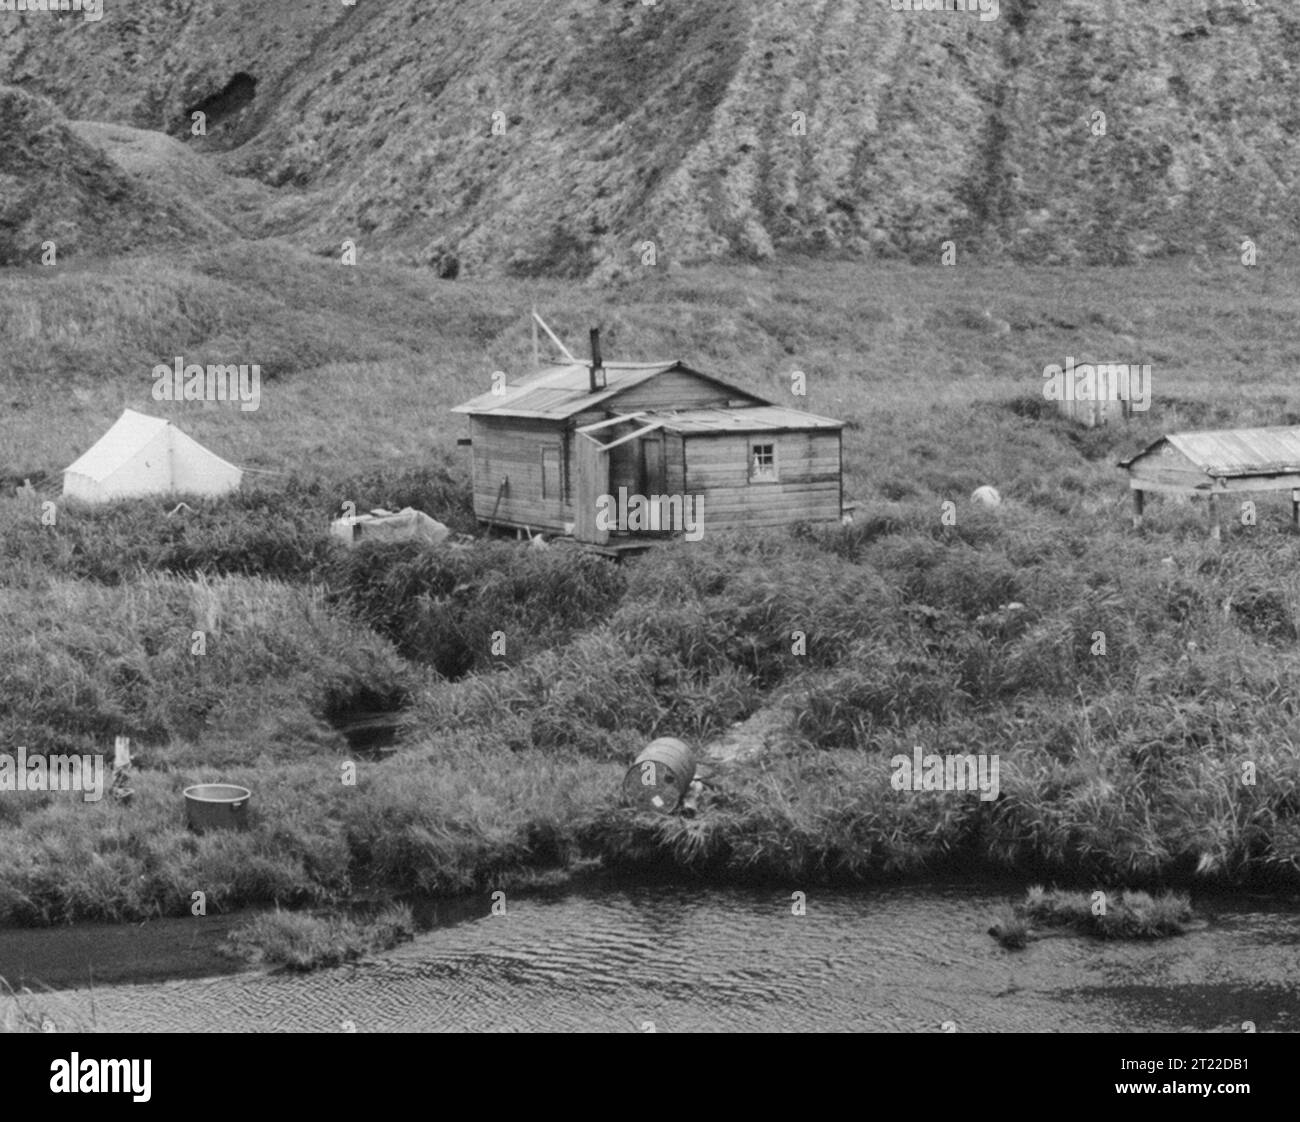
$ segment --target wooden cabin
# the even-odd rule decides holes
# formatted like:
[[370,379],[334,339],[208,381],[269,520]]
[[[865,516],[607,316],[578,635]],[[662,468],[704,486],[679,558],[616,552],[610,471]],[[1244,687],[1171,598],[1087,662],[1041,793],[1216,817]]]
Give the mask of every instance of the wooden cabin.
[[1247,496],[1252,492],[1292,491],[1292,519],[1300,523],[1300,427],[1281,427],[1169,434],[1118,465],[1127,471],[1134,498],[1134,527],[1141,527],[1146,491],[1207,496],[1210,502],[1211,537],[1218,539],[1221,533],[1221,504],[1227,496]]
[[[648,544],[648,539],[678,533],[692,538],[691,511],[704,530],[779,526],[798,521],[839,521],[842,509],[842,422],[778,405],[677,362],[602,364],[594,332],[592,361],[546,367],[497,393],[489,392],[453,409],[469,417],[474,509],[479,523],[571,535],[580,542],[613,549]],[[640,496],[657,509],[658,517],[622,517]]]
[[1088,427],[1094,427],[1116,420],[1128,420],[1135,411],[1144,412],[1150,405],[1151,364],[1077,364],[1071,356],[1064,367],[1053,365],[1047,367],[1043,374],[1049,379],[1044,385],[1045,398],[1056,402],[1060,414]]

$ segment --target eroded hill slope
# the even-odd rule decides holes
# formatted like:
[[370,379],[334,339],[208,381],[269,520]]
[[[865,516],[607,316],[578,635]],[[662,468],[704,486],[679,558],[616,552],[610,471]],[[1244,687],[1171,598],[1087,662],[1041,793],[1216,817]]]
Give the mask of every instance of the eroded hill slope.
[[[949,237],[965,252],[1037,263],[1121,264],[1170,253],[1232,253],[1249,236],[1267,253],[1293,247],[1300,218],[1295,180],[1300,171],[1300,8],[1160,0],[1128,5],[1105,0],[1001,0],[996,20],[973,13],[894,11],[888,0],[550,0],[437,0],[416,5],[168,1],[124,12],[108,1],[102,22],[28,14],[0,38],[0,79],[53,99],[68,116],[163,131],[212,163],[214,185],[226,172],[254,179],[269,189],[250,233],[287,236],[327,253],[350,237],[365,251],[438,268],[444,274],[498,272],[602,277],[641,267],[651,241],[656,265],[715,256],[765,257],[781,249],[933,259]],[[204,112],[208,136],[191,136],[194,111]]]

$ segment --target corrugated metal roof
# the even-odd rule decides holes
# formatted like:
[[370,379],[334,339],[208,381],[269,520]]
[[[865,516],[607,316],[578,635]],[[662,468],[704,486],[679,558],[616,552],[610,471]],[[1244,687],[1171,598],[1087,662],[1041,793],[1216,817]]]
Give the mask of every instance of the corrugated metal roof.
[[547,367],[507,387],[502,395],[489,392],[453,408],[452,412],[552,419],[563,419],[596,406],[622,391],[679,366],[678,362],[651,363],[605,363],[606,389],[596,393],[590,393],[589,366],[583,363]]
[[1131,458],[1120,462],[1120,466],[1127,467],[1166,441],[1198,468],[1213,477],[1235,477],[1300,472],[1300,427],[1274,427],[1266,428],[1169,434]]
[[701,408],[671,412],[655,411],[642,414],[643,418],[661,421],[665,429],[682,434],[769,431],[795,429],[841,429],[843,422],[794,409],[772,405],[742,407],[733,409],[713,408]]

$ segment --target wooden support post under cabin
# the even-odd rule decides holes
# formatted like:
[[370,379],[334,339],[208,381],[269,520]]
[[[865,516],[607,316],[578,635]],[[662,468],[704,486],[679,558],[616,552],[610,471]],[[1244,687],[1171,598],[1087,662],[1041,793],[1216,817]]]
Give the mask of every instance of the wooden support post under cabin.
[[1144,499],[1144,491],[1140,489],[1133,489],[1133,496],[1134,509],[1133,516],[1133,525],[1134,529],[1140,529],[1143,521]]
[[1211,540],[1218,542],[1221,540],[1221,529],[1220,506],[1217,494],[1212,492],[1209,496],[1211,528]]

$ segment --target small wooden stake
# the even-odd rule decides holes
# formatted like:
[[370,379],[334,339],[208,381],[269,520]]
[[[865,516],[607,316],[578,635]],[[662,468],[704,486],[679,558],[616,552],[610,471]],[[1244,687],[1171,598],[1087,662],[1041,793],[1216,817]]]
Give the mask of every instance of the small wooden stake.
[[1138,489],[1134,489],[1133,494],[1134,505],[1133,522],[1134,529],[1140,529],[1143,521],[1144,499],[1144,491]]
[[502,479],[489,523],[488,528],[490,533],[494,526],[496,518],[503,496],[507,492],[509,483],[508,475]]

